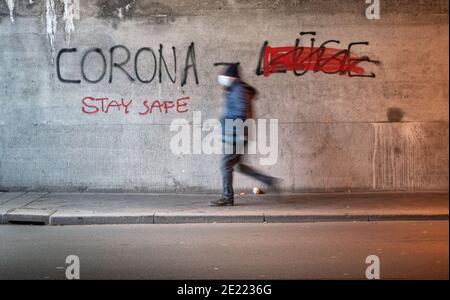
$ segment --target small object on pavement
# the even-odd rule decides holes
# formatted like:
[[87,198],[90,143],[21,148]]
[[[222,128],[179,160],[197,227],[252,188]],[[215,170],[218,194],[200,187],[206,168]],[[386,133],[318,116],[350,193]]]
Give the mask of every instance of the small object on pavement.
[[254,187],[253,190],[253,194],[257,195],[262,194],[262,190],[260,188],[256,187]]

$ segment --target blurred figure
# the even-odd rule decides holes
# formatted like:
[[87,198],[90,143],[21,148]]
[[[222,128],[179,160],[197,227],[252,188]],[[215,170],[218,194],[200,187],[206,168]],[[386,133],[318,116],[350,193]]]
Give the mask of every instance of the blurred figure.
[[220,199],[210,202],[210,206],[234,206],[233,173],[233,168],[237,165],[239,171],[260,181],[269,186],[275,186],[277,179],[263,174],[249,166],[241,163],[242,155],[236,148],[237,139],[243,138],[245,146],[248,141],[248,133],[245,129],[244,136],[240,137],[234,128],[230,135],[225,125],[225,120],[235,120],[239,119],[244,122],[248,119],[253,118],[252,102],[257,93],[256,89],[248,85],[240,79],[239,68],[239,64],[230,64],[226,69],[224,73],[218,77],[219,84],[223,86],[225,93],[224,114],[221,120],[222,126],[222,139],[225,149],[227,145],[234,150],[229,154],[224,150],[223,156],[221,164],[221,169],[223,181],[223,193]]

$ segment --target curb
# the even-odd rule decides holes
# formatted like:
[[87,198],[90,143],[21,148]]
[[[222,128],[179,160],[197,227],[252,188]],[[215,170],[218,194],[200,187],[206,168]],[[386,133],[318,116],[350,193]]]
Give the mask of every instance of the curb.
[[3,216],[2,220],[2,224],[17,224],[46,225],[50,225],[50,221],[51,215],[57,211],[55,210],[39,210],[19,208],[20,209],[14,209],[8,212]]
[[78,216],[70,215],[68,216],[55,214],[55,215],[49,217],[49,225],[55,226],[72,225],[120,225],[143,224],[153,224],[154,216],[153,214],[147,215],[90,215]]
[[70,215],[57,214],[57,211],[41,210],[35,210],[17,209],[9,212],[2,218],[1,224],[49,225],[53,226],[76,225],[110,225],[143,224],[194,224],[217,223],[307,223],[330,222],[372,222],[395,221],[449,221],[449,214],[418,215],[266,215],[262,214],[248,215],[207,215],[153,214],[141,215],[137,214],[129,215],[110,214]]
[[154,220],[154,224],[196,224],[207,223],[265,223],[264,215],[156,215],[155,213]]

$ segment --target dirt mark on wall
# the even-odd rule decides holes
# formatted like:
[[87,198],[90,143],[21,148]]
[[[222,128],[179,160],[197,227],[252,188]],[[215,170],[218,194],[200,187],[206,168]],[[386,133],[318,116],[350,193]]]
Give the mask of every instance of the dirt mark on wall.
[[134,17],[147,17],[149,22],[162,24],[167,23],[172,23],[174,20],[173,8],[158,2],[131,0],[97,0],[96,4],[98,9],[97,16],[102,17],[110,17],[122,19],[130,19]]
[[421,123],[397,123],[376,123],[372,124],[374,129],[374,139],[372,159],[372,186],[374,190],[420,190],[432,180],[439,180],[446,174],[431,174],[435,179],[429,178],[430,174],[429,170],[433,169],[437,170],[441,169],[440,164],[445,158],[433,156],[429,148],[439,147],[440,143],[432,138],[434,129]]

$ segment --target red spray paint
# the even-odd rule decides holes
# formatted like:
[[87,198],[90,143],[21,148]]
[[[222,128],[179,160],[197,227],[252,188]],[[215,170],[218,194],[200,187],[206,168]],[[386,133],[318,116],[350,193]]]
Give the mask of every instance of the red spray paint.
[[328,48],[324,45],[331,43],[339,43],[339,41],[331,40],[324,43],[319,47],[313,47],[313,41],[311,47],[298,47],[298,39],[295,46],[277,47],[270,47],[266,41],[263,47],[257,72],[257,75],[263,75],[268,78],[272,73],[284,73],[292,70],[297,76],[301,76],[310,71],[315,72],[321,72],[329,74],[338,74],[343,75],[347,74],[351,77],[375,77],[375,73],[367,73],[359,63],[368,62],[377,64],[380,62],[372,60],[366,56],[358,56],[351,52],[351,47],[355,45],[368,45],[368,42],[350,43],[347,49]]

